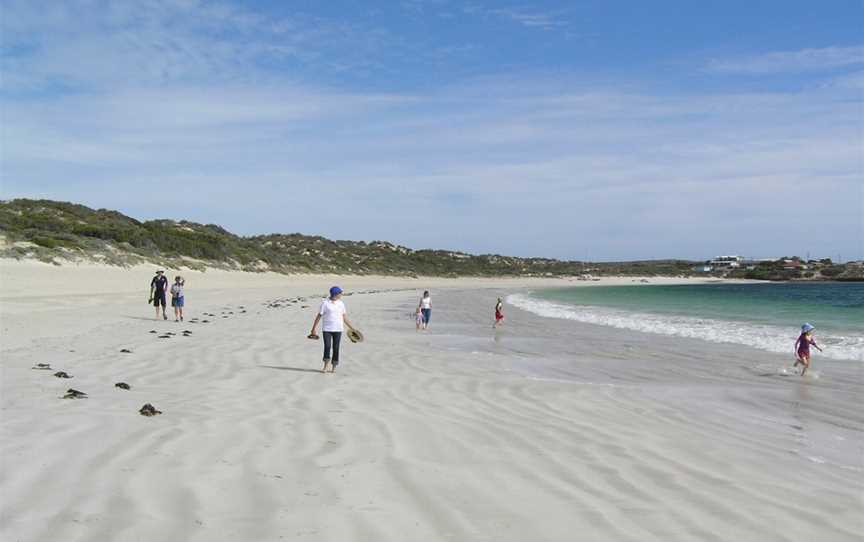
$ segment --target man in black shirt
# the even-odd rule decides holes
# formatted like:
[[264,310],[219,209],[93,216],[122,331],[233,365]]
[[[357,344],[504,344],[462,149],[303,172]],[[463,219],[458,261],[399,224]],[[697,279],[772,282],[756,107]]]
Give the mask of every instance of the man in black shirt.
[[160,305],[161,304],[162,315],[164,320],[167,320],[166,307],[166,293],[168,281],[162,270],[157,270],[155,276],[151,281],[150,298],[150,302],[152,302],[156,311],[156,319],[159,319]]

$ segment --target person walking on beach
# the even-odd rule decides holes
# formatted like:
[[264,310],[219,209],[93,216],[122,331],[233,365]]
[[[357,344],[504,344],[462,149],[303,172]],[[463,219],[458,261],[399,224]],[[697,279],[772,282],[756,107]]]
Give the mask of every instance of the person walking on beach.
[[183,322],[183,310],[185,303],[184,289],[185,281],[180,275],[175,277],[175,283],[171,285],[172,307],[174,308],[175,318],[175,322]]
[[796,356],[797,358],[793,368],[802,365],[801,377],[803,376],[810,367],[811,362],[810,348],[811,345],[821,352],[823,351],[816,343],[812,336],[812,331],[816,328],[807,322],[802,327],[801,333],[795,343]]
[[495,309],[495,322],[493,325],[494,329],[503,324],[504,319],[503,308],[503,300],[499,297],[496,304]]
[[168,282],[162,270],[157,270],[155,275],[151,281],[149,302],[152,302],[155,308],[155,317],[158,321],[160,310],[160,304],[163,319],[167,321],[166,306],[166,293]]
[[355,329],[348,319],[345,304],[341,299],[343,290],[335,285],[329,290],[330,296],[322,301],[320,308],[314,320],[311,332],[308,337],[312,339],[318,339],[317,330],[318,324],[323,320],[322,331],[323,329],[324,349],[323,358],[324,366],[322,372],[334,372],[340,361],[340,346],[343,330],[346,325],[351,331]]
[[422,309],[418,306],[416,310],[415,317],[416,331],[420,332],[424,323],[424,319]]
[[431,299],[429,291],[424,291],[423,295],[420,301],[418,308],[420,309],[423,316],[423,320],[422,329],[427,330],[431,317],[432,308],[431,303]]

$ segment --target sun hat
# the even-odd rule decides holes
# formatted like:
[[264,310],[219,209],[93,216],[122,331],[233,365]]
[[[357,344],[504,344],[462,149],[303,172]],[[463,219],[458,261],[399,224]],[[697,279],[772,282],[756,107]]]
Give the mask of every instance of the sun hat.
[[347,333],[348,338],[352,343],[356,343],[363,342],[364,338],[363,334],[359,330],[352,328]]
[[802,325],[802,332],[807,333],[815,329],[816,328],[812,325],[808,323],[804,323],[806,324]]
[[343,291],[340,287],[336,286],[332,287],[331,287],[329,291],[330,295],[331,298],[336,296],[342,293]]

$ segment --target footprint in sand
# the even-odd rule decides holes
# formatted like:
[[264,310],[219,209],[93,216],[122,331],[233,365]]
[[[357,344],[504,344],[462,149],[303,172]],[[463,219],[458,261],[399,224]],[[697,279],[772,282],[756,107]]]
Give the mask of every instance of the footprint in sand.
[[37,363],[36,365],[32,367],[32,369],[37,370],[52,370],[50,364],[44,363]]
[[130,390],[131,388],[132,387],[128,384],[124,382],[119,382],[115,384],[115,387],[126,390]]
[[164,335],[159,335],[158,338],[163,339],[167,338],[171,338],[171,336],[167,334],[162,334]]
[[149,332],[150,334],[154,334],[159,333],[155,330],[150,330]]
[[147,403],[139,409],[139,413],[144,416],[148,416],[148,417],[157,415],[163,413],[156,409],[151,404]]
[[122,353],[132,353],[132,351],[124,348],[119,351]]
[[87,398],[87,393],[76,390],[70,388],[62,398],[67,399],[78,399]]
[[52,375],[58,378],[65,378],[63,379],[73,378],[72,376],[63,371],[59,371],[55,373]]

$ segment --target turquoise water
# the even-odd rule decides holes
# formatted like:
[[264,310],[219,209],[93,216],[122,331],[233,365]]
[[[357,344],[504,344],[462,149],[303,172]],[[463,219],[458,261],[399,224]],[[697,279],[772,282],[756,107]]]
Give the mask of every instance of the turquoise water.
[[685,336],[717,342],[739,343],[777,352],[791,352],[792,345],[802,324],[808,322],[816,326],[816,338],[827,346],[825,356],[840,359],[864,359],[864,283],[761,283],[745,284],[594,286],[544,290],[533,293],[529,296],[511,296],[510,303],[543,315],[660,334]]

